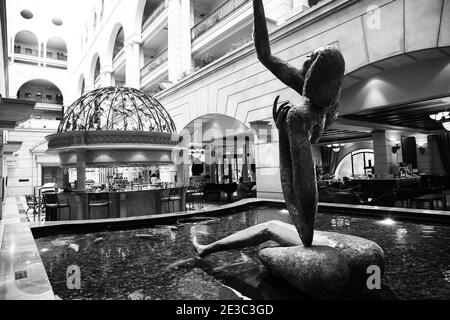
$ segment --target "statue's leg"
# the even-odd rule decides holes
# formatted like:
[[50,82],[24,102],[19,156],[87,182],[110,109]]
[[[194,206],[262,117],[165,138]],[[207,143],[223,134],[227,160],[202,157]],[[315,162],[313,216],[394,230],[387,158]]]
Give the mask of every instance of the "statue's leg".
[[291,218],[296,227],[300,224],[298,211],[295,204],[293,181],[293,175],[292,162],[290,150],[289,139],[287,134],[286,117],[291,107],[285,107],[287,104],[282,104],[278,110],[278,104],[279,96],[274,100],[273,112],[273,116],[278,128],[279,138],[279,152],[280,174],[282,189],[286,205],[288,209]]
[[270,240],[274,241],[283,246],[297,246],[302,245],[296,229],[292,225],[278,221],[271,221],[269,222],[257,225],[251,227],[237,232],[229,236],[208,245],[199,245],[195,236],[193,240],[193,244],[200,257],[204,257],[215,252],[246,248],[256,246]]
[[294,221],[304,246],[311,246],[313,241],[315,217],[317,212],[318,198],[316,177],[309,132],[310,122],[308,117],[299,106],[290,110],[287,119],[287,132],[289,140],[290,150],[292,161],[292,170],[293,192],[298,212],[298,221]]

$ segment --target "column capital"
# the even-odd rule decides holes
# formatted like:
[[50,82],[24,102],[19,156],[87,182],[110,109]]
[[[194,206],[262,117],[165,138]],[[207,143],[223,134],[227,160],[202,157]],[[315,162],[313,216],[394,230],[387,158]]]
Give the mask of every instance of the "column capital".
[[133,45],[138,44],[140,45],[142,41],[142,37],[141,34],[135,33],[131,33],[133,34],[128,35],[127,40],[125,44],[125,48],[126,48]]
[[108,65],[104,66],[101,70],[101,74],[112,74],[113,72],[113,67],[111,65]]

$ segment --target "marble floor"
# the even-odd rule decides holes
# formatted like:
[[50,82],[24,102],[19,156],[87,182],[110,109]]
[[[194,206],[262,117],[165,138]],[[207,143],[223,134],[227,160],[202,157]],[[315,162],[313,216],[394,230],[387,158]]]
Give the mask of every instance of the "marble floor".
[[14,198],[9,196],[3,204],[3,216],[0,224],[0,300],[52,300],[55,298],[46,272],[37,248],[25,214],[26,203],[24,197]]

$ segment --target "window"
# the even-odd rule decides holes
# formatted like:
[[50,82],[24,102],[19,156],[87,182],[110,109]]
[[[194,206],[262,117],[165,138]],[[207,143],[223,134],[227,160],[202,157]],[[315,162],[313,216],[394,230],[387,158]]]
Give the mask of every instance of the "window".
[[101,19],[103,18],[104,10],[104,0],[102,0],[101,3],[100,20]]
[[53,96],[51,95],[46,95],[46,100],[48,101],[52,101],[53,100]]
[[98,14],[94,13],[94,18],[93,25],[94,31],[97,25],[97,15]]
[[28,99],[32,98],[32,94],[28,92],[25,92],[24,97]]
[[353,178],[364,176],[372,172],[374,164],[374,155],[373,150],[367,149],[363,149],[351,153],[344,157],[342,161],[339,164],[336,170],[336,178],[351,177],[355,177]]
[[47,50],[47,58],[53,58],[53,52],[48,52]]
[[33,54],[33,50],[29,48],[25,48],[25,54],[33,55],[31,54]]

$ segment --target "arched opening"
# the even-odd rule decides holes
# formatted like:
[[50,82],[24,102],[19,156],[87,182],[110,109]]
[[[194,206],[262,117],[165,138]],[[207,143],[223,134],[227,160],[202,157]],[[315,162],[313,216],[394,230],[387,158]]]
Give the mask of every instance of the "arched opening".
[[[65,41],[62,38],[56,37],[55,37],[48,39],[46,49],[47,65],[52,66],[60,66],[64,65],[67,66],[66,62],[67,62],[68,57],[67,52],[67,46]],[[60,63],[63,62],[63,64]]]
[[97,15],[98,14],[94,13],[93,23],[93,27],[94,31],[97,25]]
[[186,126],[182,132],[183,140],[190,152],[189,156],[191,160],[190,178],[193,183],[209,183],[221,185],[233,183],[239,183],[240,179],[249,186],[249,194],[256,184],[255,139],[254,133],[246,126],[241,122],[234,118],[225,115],[217,114],[208,114],[200,117],[192,121]]
[[164,4],[165,0],[146,0],[143,13],[141,25],[142,25],[143,28],[149,18],[155,15],[155,11],[159,8]]
[[37,101],[37,103],[50,104],[63,105],[64,101],[63,96],[59,88],[53,83],[47,80],[41,79],[34,79],[23,84],[19,89],[17,93],[17,98],[23,100]]
[[100,15],[100,19],[101,19],[103,18],[105,5],[104,0],[102,0],[101,3]]
[[124,31],[123,27],[120,27],[117,33],[114,44],[113,53],[113,59],[115,59],[118,54],[124,49]]
[[95,64],[94,75],[94,81],[96,84],[99,80],[101,68],[100,60],[100,56],[99,58],[98,56]]
[[81,75],[80,82],[80,96],[84,94],[85,90],[85,79],[83,75]]
[[370,174],[375,163],[374,157],[374,153],[373,149],[361,149],[348,154],[341,160],[336,169],[335,177],[338,179],[343,179],[344,177],[351,178],[366,177],[369,172]]
[[38,61],[39,49],[38,39],[35,34],[29,31],[24,30],[16,34],[14,41],[14,47],[15,59],[22,62],[27,63],[37,64]]

